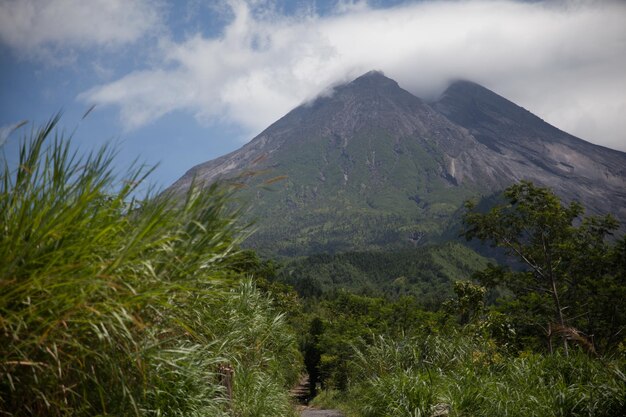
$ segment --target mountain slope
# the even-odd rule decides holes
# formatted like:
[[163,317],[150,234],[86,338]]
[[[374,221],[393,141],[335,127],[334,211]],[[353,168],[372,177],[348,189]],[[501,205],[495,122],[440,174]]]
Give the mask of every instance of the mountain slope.
[[277,280],[291,285],[304,297],[320,297],[343,289],[357,294],[370,295],[383,295],[390,298],[409,296],[415,297],[422,305],[434,307],[449,298],[453,297],[452,284],[455,280],[469,279],[472,273],[485,268],[487,264],[487,260],[460,243],[448,243],[444,245],[433,245],[390,252],[350,252],[338,254],[319,254],[293,260],[287,263],[277,276]]
[[447,223],[467,198],[491,194],[520,179],[529,179],[554,188],[566,198],[578,198],[598,211],[607,206],[596,199],[611,200],[612,207],[623,210],[626,154],[592,145],[561,132],[510,102],[475,84],[463,82],[453,84],[437,102],[430,105],[399,87],[397,83],[378,72],[370,72],[334,90],[332,94],[298,107],[269,127],[241,149],[193,168],[170,188],[176,193],[184,189],[194,180],[208,182],[225,180],[237,183],[240,195],[251,205],[250,216],[259,219],[258,232],[249,239],[248,244],[267,253],[292,256],[310,253],[399,248],[435,239],[447,228]]
[[493,151],[493,158],[506,165],[509,172],[507,180],[529,179],[537,183],[551,188],[565,200],[578,200],[595,213],[612,212],[623,221],[626,217],[626,153],[591,144],[558,129],[521,107],[477,84],[460,80],[451,85],[433,107],[459,126],[465,127],[473,137]]

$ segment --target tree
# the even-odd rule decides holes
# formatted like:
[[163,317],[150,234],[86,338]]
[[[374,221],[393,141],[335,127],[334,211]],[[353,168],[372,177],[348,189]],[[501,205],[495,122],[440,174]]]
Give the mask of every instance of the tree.
[[316,397],[317,389],[317,385],[320,381],[319,366],[320,368],[321,353],[319,345],[320,338],[324,331],[324,322],[318,317],[314,317],[311,322],[307,338],[304,345],[304,361],[309,377],[310,398]]
[[506,189],[504,193],[506,203],[498,205],[483,213],[476,211],[473,202],[466,202],[467,213],[463,219],[467,227],[463,234],[469,240],[474,238],[490,242],[493,247],[503,248],[507,255],[514,256],[522,265],[513,271],[506,267],[490,267],[477,276],[487,286],[504,285],[518,295],[535,293],[541,296],[547,295],[551,300],[553,315],[551,321],[556,322],[557,326],[548,325],[548,334],[557,333],[563,335],[563,343],[566,355],[568,351],[567,339],[574,337],[573,330],[569,325],[568,319],[577,317],[572,310],[576,292],[605,276],[615,276],[609,249],[606,239],[619,225],[612,216],[580,218],[585,211],[577,201],[565,206],[551,190],[535,186],[531,182],[523,181]]
[[476,320],[480,315],[484,308],[484,300],[486,289],[469,281],[456,281],[454,284],[454,291],[456,295],[456,299],[451,299],[443,303],[447,311],[452,314],[458,315],[459,323],[465,325]]

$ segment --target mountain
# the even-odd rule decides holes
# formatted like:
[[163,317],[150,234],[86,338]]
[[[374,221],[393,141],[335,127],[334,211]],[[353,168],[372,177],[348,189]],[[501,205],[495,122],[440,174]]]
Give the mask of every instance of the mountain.
[[565,200],[578,200],[593,213],[612,213],[626,221],[626,154],[622,152],[589,143],[560,130],[544,121],[527,110],[475,83],[462,81],[453,83],[433,106],[454,123],[467,129],[474,138],[492,151],[491,158],[508,182],[523,179],[529,179],[537,183],[551,188]]
[[474,83],[463,81],[454,82],[436,102],[428,103],[413,95],[379,72],[373,71],[335,89],[331,94],[297,107],[237,151],[194,167],[170,187],[171,192],[181,193],[194,180],[209,183],[219,180],[235,184],[241,197],[250,205],[249,217],[258,219],[258,230],[246,243],[264,253],[290,256],[324,252],[399,248],[435,241],[444,233],[466,199],[491,195],[522,179],[551,187],[566,200],[578,199],[594,213],[612,212],[622,221],[626,220],[626,154],[591,144],[559,130],[506,99]]

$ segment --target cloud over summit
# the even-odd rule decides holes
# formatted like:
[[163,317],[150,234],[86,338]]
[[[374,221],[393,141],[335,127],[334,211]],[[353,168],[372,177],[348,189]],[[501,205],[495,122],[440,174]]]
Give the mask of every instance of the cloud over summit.
[[593,2],[569,1],[530,3],[506,0],[427,1],[380,9],[373,8],[362,2],[336,9],[334,13],[321,16],[310,10],[292,15],[279,14],[270,2],[247,2],[234,0],[227,3],[233,18],[217,38],[194,32],[180,42],[162,38],[157,47],[158,63],[82,93],[80,100],[119,107],[121,120],[126,129],[136,129],[172,111],[190,111],[201,123],[224,122],[244,125],[253,135],[294,107],[320,93],[329,85],[353,78],[371,69],[380,69],[406,89],[422,97],[435,96],[450,80],[461,78],[476,81],[517,102],[559,127],[585,139],[625,150],[626,69],[626,4],[618,2]]

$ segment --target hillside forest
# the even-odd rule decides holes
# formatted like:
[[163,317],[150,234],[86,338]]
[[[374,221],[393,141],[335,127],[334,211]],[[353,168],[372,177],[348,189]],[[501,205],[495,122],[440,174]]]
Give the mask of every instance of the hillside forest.
[[240,221],[241,207],[228,186],[195,184],[183,196],[146,190],[152,169],[137,165],[121,175],[114,169],[116,150],[108,147],[84,156],[58,129],[58,116],[22,139],[15,165],[3,153],[0,187],[0,414],[8,416],[211,416],[248,417],[298,416],[297,405],[289,390],[308,377],[309,394],[303,400],[317,406],[339,408],[347,417],[464,416],[626,416],[626,238],[613,216],[587,216],[579,202],[563,202],[550,190],[525,181],[513,184],[487,207],[469,200],[465,205],[460,240],[391,251],[323,253],[297,258],[267,259],[244,246],[254,228]]

